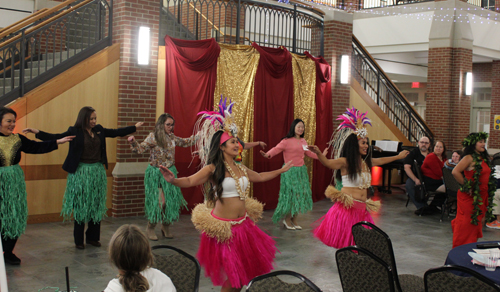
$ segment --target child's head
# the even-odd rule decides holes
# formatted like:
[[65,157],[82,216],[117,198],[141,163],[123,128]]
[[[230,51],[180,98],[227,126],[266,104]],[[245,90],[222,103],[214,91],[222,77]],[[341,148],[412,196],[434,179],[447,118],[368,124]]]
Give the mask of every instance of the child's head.
[[135,225],[130,225],[126,224],[119,227],[110,240],[109,249],[108,251],[111,262],[120,270],[120,282],[125,291],[145,291],[149,289],[149,284],[146,278],[141,275],[140,272],[153,265],[153,257],[148,240],[142,231]]

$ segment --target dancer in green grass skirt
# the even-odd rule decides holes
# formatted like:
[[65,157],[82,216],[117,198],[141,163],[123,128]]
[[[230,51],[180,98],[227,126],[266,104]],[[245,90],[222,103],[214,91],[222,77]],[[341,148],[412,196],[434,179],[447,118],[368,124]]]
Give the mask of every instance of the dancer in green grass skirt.
[[132,135],[129,139],[133,153],[142,153],[148,150],[150,151],[150,163],[146,169],[144,181],[145,187],[145,214],[148,219],[147,235],[150,240],[158,240],[154,230],[157,223],[162,223],[161,231],[164,237],[169,238],[173,238],[169,227],[173,222],[178,220],[181,208],[186,208],[187,204],[179,188],[165,181],[159,169],[159,165],[166,166],[177,178],[177,171],[174,165],[175,161],[175,146],[186,147],[194,145],[195,141],[194,135],[189,138],[179,138],[173,134],[175,120],[169,113],[163,113],[158,119],[156,123],[154,132],[151,132],[143,142],[139,144]]
[[19,265],[22,261],[12,252],[15,246],[18,238],[25,232],[28,215],[28,210],[27,197],[24,173],[22,169],[19,165],[21,158],[21,152],[36,154],[48,153],[58,148],[57,144],[61,144],[70,141],[74,137],[65,137],[56,141],[37,142],[27,139],[25,136],[13,133],[15,126],[17,115],[15,111],[9,108],[4,107],[0,107],[0,211],[0,230],[5,262],[12,265]]
[[[280,182],[279,202],[272,218],[275,224],[282,220],[286,229],[293,230],[299,230],[303,228],[297,222],[297,215],[312,210],[312,195],[307,168],[304,164],[304,154],[314,159],[318,159],[317,155],[307,150],[307,142],[304,138],[305,126],[304,122],[300,119],[295,119],[292,123],[288,134],[283,138],[279,144],[266,153],[261,151],[262,155],[267,158],[271,158],[283,151],[284,161],[292,161],[294,166],[289,171],[282,174]],[[327,147],[324,151],[326,156],[327,151]]]
[[[64,196],[61,214],[67,221],[74,216],[74,241],[77,249],[84,249],[84,231],[86,236],[86,243],[97,247],[101,246],[100,239],[100,223],[107,210],[106,204],[107,184],[106,169],[108,165],[106,150],[106,138],[122,137],[135,132],[137,127],[141,126],[144,122],[139,122],[134,126],[115,129],[108,129],[98,124],[96,112],[92,107],[86,106],[81,109],[74,126],[68,128],[66,132],[59,134],[50,134],[37,129],[29,128],[23,131],[34,133],[38,139],[45,140],[57,139],[69,135],[74,135],[75,139],[71,141],[67,157],[63,165],[63,169],[68,172],[67,184]],[[85,233],[85,224],[89,227]]]

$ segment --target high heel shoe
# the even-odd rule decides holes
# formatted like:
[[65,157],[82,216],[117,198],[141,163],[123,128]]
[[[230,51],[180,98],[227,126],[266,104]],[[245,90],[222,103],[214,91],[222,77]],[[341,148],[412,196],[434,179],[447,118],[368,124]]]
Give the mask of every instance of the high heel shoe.
[[292,226],[289,226],[284,218],[283,223],[284,227],[289,230],[295,230],[296,228]]
[[297,230],[302,230],[302,227],[299,225],[294,224],[293,221],[291,223],[293,227]]
[[158,239],[158,238],[155,233],[155,229],[156,223],[155,224],[151,223],[148,222],[147,229],[146,228],[146,233],[148,238],[153,241],[157,241]]
[[167,224],[163,223],[161,229],[162,234],[165,238],[170,239],[174,238],[173,237],[173,236],[170,232],[169,226],[171,225],[169,224]]

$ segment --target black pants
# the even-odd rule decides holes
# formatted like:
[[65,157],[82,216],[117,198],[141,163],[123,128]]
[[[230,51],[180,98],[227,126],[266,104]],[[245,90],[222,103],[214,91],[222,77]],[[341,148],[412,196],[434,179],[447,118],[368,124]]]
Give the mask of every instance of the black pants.
[[[96,223],[92,222],[88,222],[88,227],[86,232],[85,233],[87,242],[88,241],[99,241],[100,239],[100,222]],[[83,245],[84,241],[85,222],[80,224],[75,221],[74,224],[74,237],[75,245]]]
[[4,237],[4,235],[1,236],[2,244],[2,245],[4,253],[12,253],[15,246],[17,242],[18,238],[12,239]]
[[[13,239],[5,237],[2,233],[1,238],[3,250],[6,253],[12,253],[15,246],[17,242],[18,238]],[[0,220],[0,229],[2,224],[2,223]]]

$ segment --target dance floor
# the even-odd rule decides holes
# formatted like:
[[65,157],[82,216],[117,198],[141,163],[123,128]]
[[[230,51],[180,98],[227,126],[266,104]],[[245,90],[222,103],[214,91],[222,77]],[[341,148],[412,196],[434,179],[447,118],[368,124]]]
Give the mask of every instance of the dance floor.
[[[14,252],[23,260],[20,266],[6,266],[9,290],[20,292],[27,291],[32,292],[47,287],[57,287],[65,291],[65,279],[64,266],[69,267],[72,290],[80,292],[89,292],[102,291],[110,280],[117,274],[117,270],[110,265],[107,256],[107,247],[112,234],[120,225],[131,223],[136,224],[145,229],[147,222],[145,218],[106,218],[102,223],[101,237],[102,247],[87,246],[85,250],[76,250],[73,241],[73,223],[48,223],[28,225],[25,235],[21,236]],[[415,208],[411,203],[405,209],[406,197],[403,191],[394,187],[392,195],[376,193],[376,197],[382,201],[381,211],[374,218],[376,225],[389,234],[394,246],[399,274],[414,274],[422,276],[427,269],[443,265],[452,245],[451,218],[446,217],[441,224],[437,215],[419,217],[413,214]],[[314,204],[313,211],[299,217],[299,221],[304,229],[300,231],[289,231],[280,226],[274,226],[271,221],[272,211],[266,211],[258,226],[275,236],[280,253],[276,259],[276,270],[292,270],[304,275],[314,282],[324,291],[342,291],[335,261],[335,249],[326,246],[312,237],[311,224],[325,214],[331,205],[330,201],[324,200]],[[168,244],[179,248],[193,255],[197,252],[199,241],[199,234],[194,228],[188,215],[182,215],[179,222],[173,225],[174,239],[161,239],[150,244]],[[485,228],[483,241],[500,240],[500,230]],[[220,291],[220,287],[213,287],[206,277],[202,276],[200,283],[200,291]],[[41,291],[56,291],[48,288]],[[160,236],[159,227],[156,233]]]

